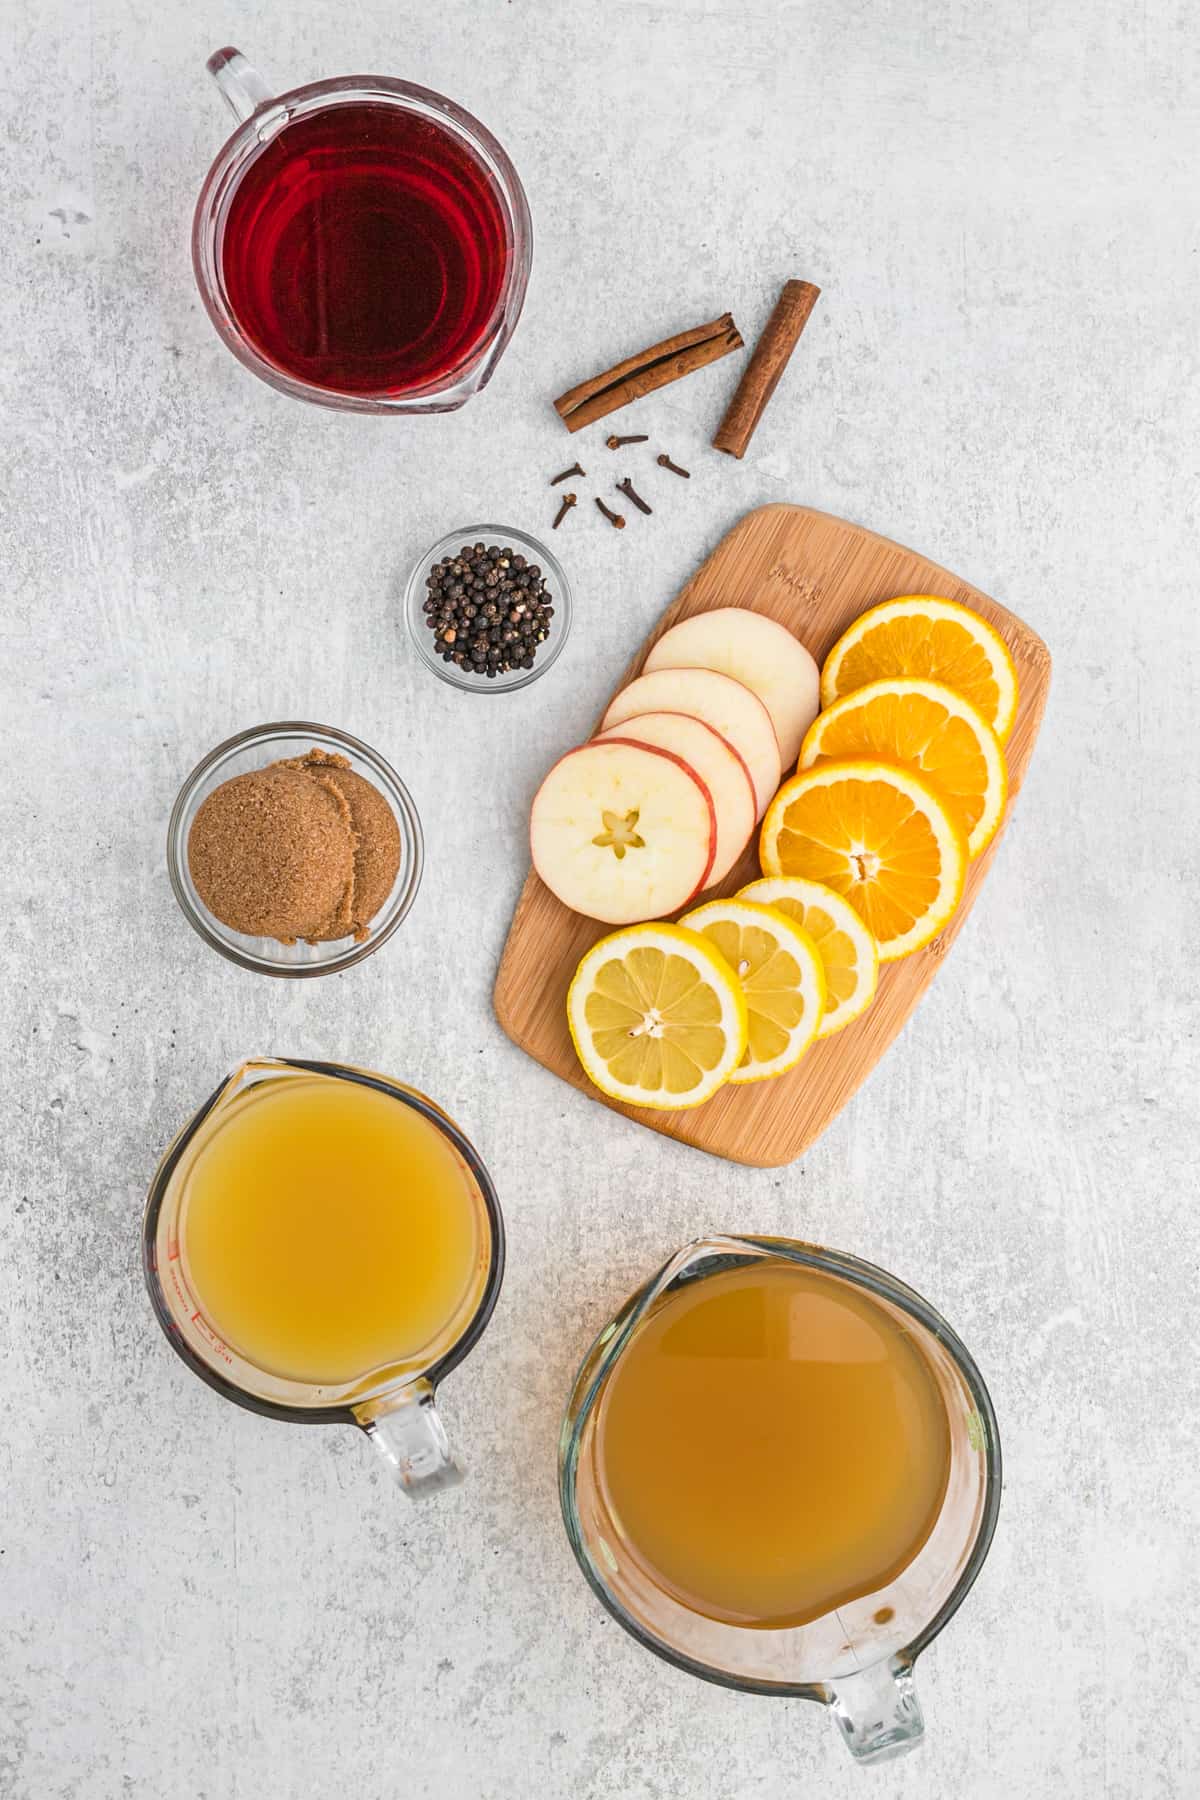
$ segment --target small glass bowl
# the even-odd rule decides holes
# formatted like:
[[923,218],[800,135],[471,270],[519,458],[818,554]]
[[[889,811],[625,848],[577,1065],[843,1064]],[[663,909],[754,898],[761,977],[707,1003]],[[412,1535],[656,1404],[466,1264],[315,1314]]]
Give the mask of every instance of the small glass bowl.
[[[417,560],[409,576],[404,603],[409,632],[423,661],[440,679],[461,690],[490,693],[515,691],[539,679],[556,661],[569,635],[572,616],[572,597],[569,583],[560,562],[543,543],[514,527],[492,524],[474,524],[446,534]],[[456,553],[465,544],[479,542],[513,548],[540,568],[554,609],[548,636],[538,648],[532,669],[517,669],[491,678],[443,660],[437,650],[422,607],[428,594],[426,579],[433,565]]]
[[[301,721],[266,724],[240,733],[215,747],[185,779],[174,805],[168,826],[167,863],[172,888],[185,918],[206,943],[240,967],[279,977],[306,978],[344,970],[363,960],[390,937],[411,908],[419,886],[423,863],[423,836],[418,815],[405,785],[379,754],[357,738],[332,728]],[[390,894],[370,923],[369,937],[358,943],[350,937],[317,944],[286,945],[270,937],[253,937],[231,930],[212,914],[198,895],[188,866],[187,845],[192,822],[205,798],[224,781],[282,759],[301,756],[314,748],[347,757],[353,770],[372,782],[389,803],[400,833],[401,863]]]

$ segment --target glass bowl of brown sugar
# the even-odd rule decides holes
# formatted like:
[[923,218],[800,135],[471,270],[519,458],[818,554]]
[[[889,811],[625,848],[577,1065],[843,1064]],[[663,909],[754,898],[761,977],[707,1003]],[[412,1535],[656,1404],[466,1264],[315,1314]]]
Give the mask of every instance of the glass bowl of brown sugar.
[[167,865],[172,888],[187,922],[210,947],[242,968],[285,978],[313,977],[350,968],[384,944],[408,914],[418,889],[423,865],[423,836],[417,811],[404,783],[379,753],[351,734],[304,720],[257,725],[215,746],[188,775],[175,801],[167,830]]

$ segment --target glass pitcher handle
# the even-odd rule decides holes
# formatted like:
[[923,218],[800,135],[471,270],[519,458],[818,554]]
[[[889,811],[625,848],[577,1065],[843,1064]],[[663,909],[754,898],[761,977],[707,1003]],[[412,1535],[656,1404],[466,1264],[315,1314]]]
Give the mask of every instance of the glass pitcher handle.
[[427,1380],[421,1379],[356,1411],[357,1419],[410,1499],[417,1500],[460,1484],[464,1472],[450,1450],[446,1431],[435,1409],[433,1388]]
[[842,1735],[852,1755],[860,1762],[882,1761],[897,1757],[917,1746],[924,1735],[924,1723],[911,1666],[894,1657],[829,1685],[830,1705]]
[[261,75],[239,50],[231,46],[225,46],[209,57],[206,67],[233,113],[240,123],[251,117],[274,97]]

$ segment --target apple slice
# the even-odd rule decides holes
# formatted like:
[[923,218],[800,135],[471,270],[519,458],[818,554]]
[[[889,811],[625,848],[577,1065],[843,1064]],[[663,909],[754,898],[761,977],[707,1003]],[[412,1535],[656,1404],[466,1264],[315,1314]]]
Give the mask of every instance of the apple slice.
[[731,744],[748,768],[755,791],[757,816],[760,820],[780,784],[781,766],[778,743],[767,707],[750,689],[732,678],[709,669],[687,668],[660,668],[651,673],[643,673],[618,694],[609,707],[600,726],[601,732],[647,712],[668,711],[686,713],[709,725]]
[[752,781],[743,759],[719,733],[701,720],[679,713],[659,712],[637,716],[601,734],[599,742],[616,736],[673,753],[698,775],[710,792],[715,811],[716,839],[713,860],[705,885],[711,886],[723,879],[746,846],[756,823],[756,798]]
[[716,817],[711,793],[697,774],[676,754],[618,737],[594,741],[567,753],[551,769],[534,799],[529,827],[534,868],[547,887],[570,909],[609,924],[626,924],[659,918],[679,911],[706,885],[716,842]]
[[762,700],[771,716],[784,768],[795,762],[804,736],[819,711],[820,679],[818,667],[806,648],[786,627],[758,612],[738,607],[725,607],[694,615],[676,624],[658,640],[644,664],[647,672],[668,667],[700,667],[720,671],[747,686]]

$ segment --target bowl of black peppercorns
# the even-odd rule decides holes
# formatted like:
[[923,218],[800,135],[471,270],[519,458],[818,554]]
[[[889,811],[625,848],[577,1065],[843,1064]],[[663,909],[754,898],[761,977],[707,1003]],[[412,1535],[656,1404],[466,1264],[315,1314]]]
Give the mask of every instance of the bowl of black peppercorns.
[[512,691],[535,681],[559,656],[569,632],[572,608],[569,585],[559,562],[541,542],[509,526],[473,525],[446,535],[418,560],[406,585],[405,610],[410,633],[423,660],[440,678],[461,689],[487,692]]

